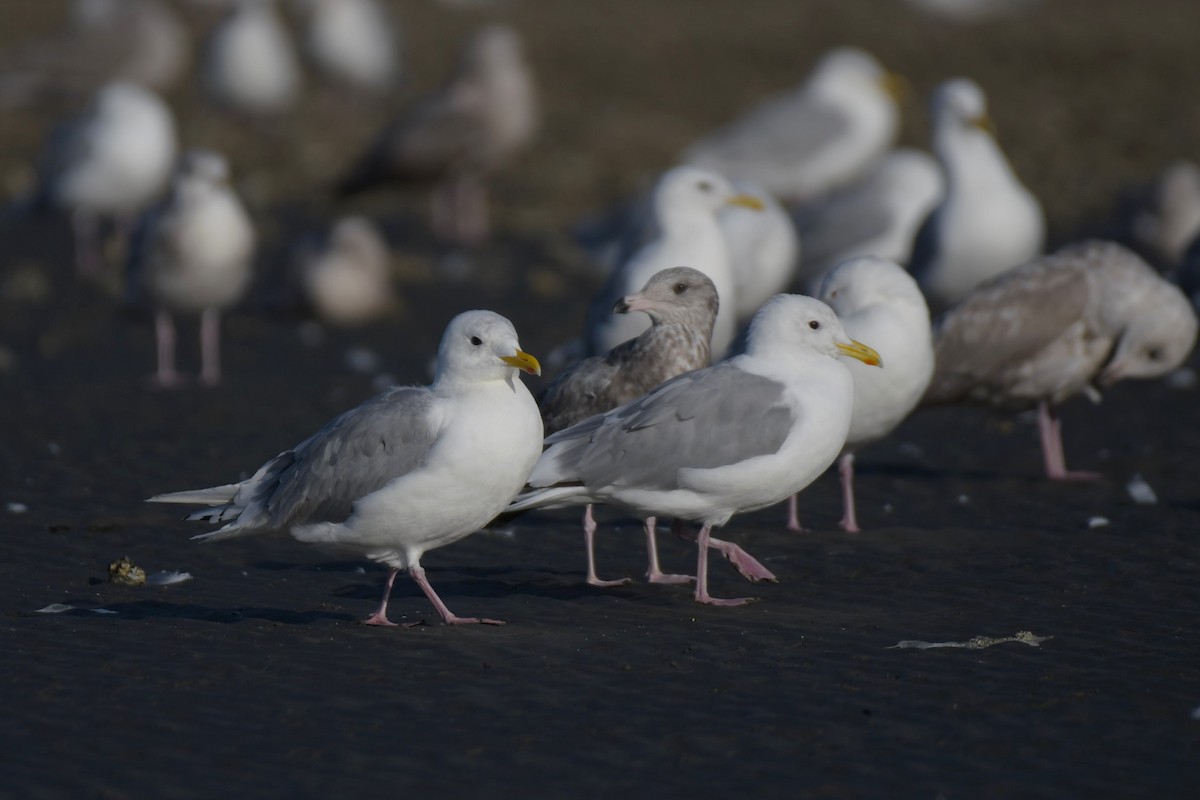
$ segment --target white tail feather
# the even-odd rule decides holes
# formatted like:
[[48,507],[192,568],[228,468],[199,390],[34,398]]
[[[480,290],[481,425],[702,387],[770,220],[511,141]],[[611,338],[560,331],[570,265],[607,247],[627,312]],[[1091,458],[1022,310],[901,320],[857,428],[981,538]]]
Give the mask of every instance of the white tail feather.
[[148,498],[145,502],[162,503],[174,503],[212,506],[225,504],[232,500],[242,485],[236,483],[214,487],[161,494]]

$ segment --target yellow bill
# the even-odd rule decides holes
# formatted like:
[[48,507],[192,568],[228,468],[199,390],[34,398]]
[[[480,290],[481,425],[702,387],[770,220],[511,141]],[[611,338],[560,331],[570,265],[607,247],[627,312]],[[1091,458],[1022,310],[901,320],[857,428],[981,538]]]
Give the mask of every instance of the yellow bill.
[[972,126],[994,137],[996,136],[996,130],[994,122],[988,114],[985,113],[972,118],[968,121]]
[[882,367],[882,359],[876,350],[862,343],[852,339],[852,344],[848,345],[837,342],[836,345],[842,354],[861,361],[870,366],[877,366]]
[[523,351],[518,350],[513,356],[502,356],[501,360],[508,365],[518,369],[529,374],[540,376],[541,372],[540,362],[532,355]]
[[727,205],[733,205],[742,207],[757,211],[762,211],[765,207],[764,203],[757,198],[747,194],[736,194],[727,200]]
[[909,83],[906,78],[898,74],[890,72],[885,72],[879,79],[881,88],[896,102],[902,102],[909,93]]

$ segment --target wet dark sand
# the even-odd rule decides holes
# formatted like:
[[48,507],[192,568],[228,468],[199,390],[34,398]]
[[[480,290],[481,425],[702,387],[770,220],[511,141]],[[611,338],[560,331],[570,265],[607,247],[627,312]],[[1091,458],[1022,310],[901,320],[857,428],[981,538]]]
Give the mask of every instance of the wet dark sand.
[[[406,312],[379,326],[302,345],[295,315],[251,304],[229,319],[224,386],[164,394],[144,388],[154,353],[147,316],[118,310],[108,291],[72,280],[65,222],[41,217],[4,232],[0,276],[27,269],[50,289],[41,299],[0,298],[0,340],[17,364],[0,372],[0,530],[2,538],[0,797],[571,796],[1192,797],[1200,783],[1200,583],[1200,498],[1193,459],[1200,449],[1196,393],[1155,383],[1118,386],[1099,407],[1077,399],[1064,408],[1069,465],[1104,473],[1097,484],[1052,485],[1043,480],[1033,424],[966,408],[924,412],[859,457],[861,536],[838,532],[839,492],[831,474],[803,494],[804,535],[784,531],[782,507],[735,519],[724,531],[781,576],[779,584],[750,586],[723,562],[713,564],[714,594],[763,598],[745,609],[696,607],[687,589],[644,585],[605,590],[586,587],[575,512],[524,516],[511,537],[484,533],[426,556],[430,579],[457,614],[506,618],[507,627],[443,627],[412,581],[398,578],[391,615],[421,627],[382,630],[357,624],[376,604],[384,570],[269,536],[202,547],[174,509],[142,504],[151,493],[222,483],[257,465],[372,393],[368,379],[344,368],[345,349],[370,346],[401,381],[422,383],[443,324],[460,309],[489,306],[515,319],[526,349],[540,355],[573,333],[594,278],[564,246],[560,231],[578,214],[641,180],[696,129],[745,104],[732,99],[748,74],[757,93],[784,86],[827,44],[859,40],[928,89],[935,77],[962,70],[985,82],[1020,171],[1046,199],[1059,241],[1101,225],[1118,189],[1176,156],[1198,157],[1193,42],[1200,10],[1190,4],[1058,3],[1053,12],[966,30],[972,45],[946,39],[960,29],[920,22],[884,3],[871,14],[824,2],[806,28],[790,3],[716,4],[675,34],[665,25],[674,3],[609,15],[530,1],[516,7],[546,65],[551,125],[543,157],[527,159],[528,183],[509,173],[499,184],[501,236],[467,261],[472,282],[455,282],[429,269],[446,255],[420,232],[419,198],[372,200],[402,258]],[[632,520],[606,510],[599,544],[602,575],[641,577],[642,534]],[[279,171],[274,202],[258,209],[276,236],[324,213],[280,189],[313,178]],[[661,105],[665,78],[645,48],[678,62],[689,38],[703,49],[676,117]],[[147,570],[186,569],[195,580],[167,588],[123,588],[105,582],[107,563],[126,554]],[[1052,638],[1037,649],[1013,642],[983,649],[888,650],[900,640],[1008,636],[1023,630]],[[411,6],[415,58],[436,61],[416,32],[419,21],[449,41],[478,16],[439,16],[425,3]],[[0,130],[10,172],[29,156],[31,120]],[[591,116],[553,104],[583,86],[609,99]],[[693,570],[694,548],[661,534],[666,570]],[[1124,485],[1140,472],[1160,496],[1156,506],[1135,505]],[[194,336],[185,328],[181,360],[195,364]],[[52,602],[76,607],[60,616],[34,613]],[[1058,100],[1065,86],[1080,86],[1084,98]],[[631,56],[608,55],[625,39]]]

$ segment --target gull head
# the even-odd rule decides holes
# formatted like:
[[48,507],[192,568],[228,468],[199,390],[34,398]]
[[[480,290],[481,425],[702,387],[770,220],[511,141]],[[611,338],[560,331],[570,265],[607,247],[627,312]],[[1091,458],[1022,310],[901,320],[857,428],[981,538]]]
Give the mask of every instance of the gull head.
[[975,130],[994,137],[995,131],[993,123],[988,113],[987,100],[983,89],[975,82],[966,78],[957,78],[942,83],[934,92],[932,104],[935,123],[939,128],[946,127],[959,130]]
[[537,358],[521,350],[515,329],[508,319],[491,311],[476,310],[461,313],[448,324],[439,347],[435,381],[435,385],[448,381],[456,383],[467,383],[511,379],[516,369],[536,376],[542,374]]
[[1109,361],[1100,372],[1098,382],[1104,387],[1125,379],[1142,379],[1159,377],[1179,367],[1191,353],[1197,338],[1197,317],[1188,299],[1178,288],[1155,275],[1152,283],[1144,287],[1136,303],[1128,303],[1128,324],[1121,333]]
[[767,357],[803,351],[813,352],[833,358],[848,356],[871,366],[882,366],[882,361],[878,353],[870,347],[849,337],[834,311],[822,301],[803,295],[781,294],[773,297],[757,312],[750,325],[746,353],[752,357]]
[[875,256],[862,256],[845,260],[828,272],[822,280],[817,296],[842,317],[854,314],[873,305],[884,304],[910,306],[923,312],[927,318],[929,313],[925,299],[916,282],[906,270],[890,260]]
[[624,314],[639,311],[647,314],[654,323],[690,324],[702,328],[706,326],[711,334],[719,306],[718,294],[715,285],[705,274],[687,267],[676,267],[657,272],[647,282],[640,292],[620,298],[613,307],[613,313]]
[[815,66],[809,85],[819,94],[842,95],[857,95],[882,92],[893,103],[900,101],[907,92],[907,82],[900,76],[886,70],[872,55],[861,49],[849,47],[840,47],[827,52]]
[[728,179],[713,171],[688,165],[674,167],[660,177],[653,193],[653,204],[658,221],[669,228],[671,219],[700,214],[712,215],[729,204],[760,211],[764,208],[762,201],[751,195],[738,192]]

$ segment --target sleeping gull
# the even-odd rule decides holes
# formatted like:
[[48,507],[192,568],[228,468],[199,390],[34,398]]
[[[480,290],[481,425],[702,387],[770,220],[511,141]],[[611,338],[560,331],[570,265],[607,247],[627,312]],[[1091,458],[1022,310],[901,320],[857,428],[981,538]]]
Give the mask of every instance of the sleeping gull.
[[228,183],[228,166],[223,156],[208,150],[192,150],[183,156],[169,195],[161,205],[147,213],[137,231],[130,256],[130,276],[142,281],[156,310],[157,368],[154,384],[164,388],[179,386],[183,378],[175,369],[175,329],[173,313],[200,313],[201,381],[212,386],[220,381],[219,340],[220,311],[239,302],[249,286],[256,235],[250,218]]
[[306,55],[318,69],[330,78],[350,88],[372,92],[384,92],[394,87],[398,76],[395,35],[392,20],[375,0],[303,0],[308,13],[304,43]]
[[538,114],[534,81],[524,57],[518,33],[505,25],[490,25],[474,36],[465,49],[455,76],[439,90],[405,109],[379,136],[340,182],[338,192],[346,196],[392,182],[436,182],[432,203],[432,225],[437,233],[451,239],[471,243],[486,239],[489,225],[483,178],[529,144],[537,130]]
[[295,102],[300,93],[301,73],[288,30],[276,12],[273,0],[234,0],[226,14],[212,31],[205,45],[201,73],[203,88],[216,102],[234,111],[257,117],[269,116],[283,112]]
[[[857,363],[848,363],[854,386],[853,410],[849,430],[839,463],[843,493],[844,513],[840,526],[848,532],[858,532],[853,486],[855,450],[890,433],[919,403],[935,368],[929,310],[923,296],[912,277],[896,263],[873,256],[863,256],[842,262],[827,274],[822,282],[818,297],[834,309],[848,336],[876,343],[886,369],[876,370]],[[801,530],[796,513],[797,498],[794,494],[789,501],[788,529]]]
[[744,205],[726,204],[717,212],[717,220],[729,252],[733,273],[736,320],[740,323],[749,321],[761,306],[774,295],[785,291],[791,283],[800,261],[801,243],[790,215],[771,194],[745,181],[734,181],[734,187],[740,194],[757,200],[762,209],[749,208]]
[[657,182],[653,196],[653,226],[657,233],[611,274],[590,307],[585,338],[589,354],[603,353],[638,335],[650,325],[648,319],[612,315],[611,309],[619,299],[640,289],[659,271],[683,265],[696,269],[711,279],[717,290],[720,305],[712,339],[712,355],[718,359],[724,356],[736,332],[736,291],[729,252],[715,214],[729,203],[761,210],[762,202],[750,196],[738,193],[729,182],[716,173],[695,167],[681,166],[667,171]]
[[742,117],[691,145],[681,157],[685,162],[712,169],[735,179],[752,181],[779,197],[791,200],[813,197],[855,179],[890,148],[900,128],[897,101],[903,82],[885,70],[869,53],[853,48],[837,48],[824,55],[807,81],[796,89],[765,100]]
[[989,281],[938,320],[935,333],[936,369],[924,401],[931,404],[970,401],[1011,408],[1038,406],[1040,435],[1047,476],[1055,480],[1095,477],[1066,470],[1059,423],[1054,406],[1078,392],[1095,392],[1094,381],[1104,388],[1126,378],[1150,378],[1164,375],[1178,367],[1191,351],[1197,335],[1197,318],[1188,300],[1131,251],[1114,243],[1087,240],[1036,260]]
[[521,350],[516,332],[508,319],[489,311],[467,311],[451,320],[440,343],[435,380],[429,387],[396,387],[337,417],[304,442],[266,462],[250,479],[224,486],[159,495],[148,501],[210,505],[188,518],[225,525],[196,539],[214,541],[269,531],[286,531],[299,541],[340,547],[389,566],[380,607],[364,622],[376,625],[392,625],[385,612],[397,572],[406,568],[447,624],[478,623],[503,624],[495,620],[458,617],[451,613],[429,583],[418,560],[427,551],[463,539],[493,518],[518,493],[541,451],[543,429],[537,406],[516,371],[541,374],[537,359]]
[[849,370],[838,358],[843,353],[877,365],[878,353],[848,337],[830,308],[816,299],[795,295],[778,295],[765,304],[751,323],[746,353],[714,366],[680,375],[637,400],[552,435],[528,480],[533,489],[517,498],[510,511],[613,501],[643,516],[669,515],[703,523],[697,538],[698,558],[694,599],[703,604],[740,605],[749,599],[718,599],[708,595],[707,560],[712,527],[724,525],[734,514],[776,504],[809,484],[833,462],[844,443],[851,416],[853,385]]
[[337,325],[356,325],[378,318],[392,308],[395,302],[390,282],[389,267],[390,256],[387,245],[373,225],[363,217],[344,217],[336,223],[324,246],[308,245],[297,256],[300,282],[308,301],[322,320]]
[[967,79],[955,79],[942,84],[933,97],[934,150],[946,176],[946,192],[940,204],[930,213],[916,237],[910,268],[935,312],[964,298],[973,288],[989,278],[1040,255],[1044,244],[1044,216],[1039,202],[1019,181],[994,139],[985,96],[979,85]]
[[841,262],[853,257],[873,255],[904,265],[909,262],[918,228],[942,196],[944,182],[940,167],[932,157],[919,150],[903,148],[892,151],[861,181],[801,208],[796,211],[797,227],[803,244],[802,283],[809,292],[816,293],[826,272]]
[[47,203],[70,212],[75,236],[76,264],[80,272],[93,273],[99,269],[98,225],[101,217],[115,218],[124,228],[167,187],[177,152],[175,125],[169,108],[151,91],[127,82],[113,82],[100,89],[89,109],[79,118],[58,129],[49,137],[43,156],[34,204]]

